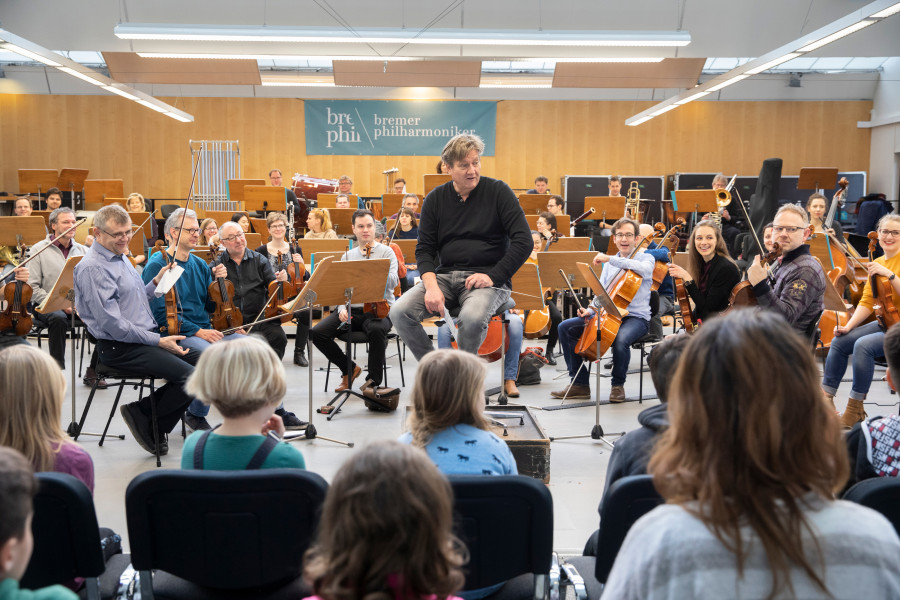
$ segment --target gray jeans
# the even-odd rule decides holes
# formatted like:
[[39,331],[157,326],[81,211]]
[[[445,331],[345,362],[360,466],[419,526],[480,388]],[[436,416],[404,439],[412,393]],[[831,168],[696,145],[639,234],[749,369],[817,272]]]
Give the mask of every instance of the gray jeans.
[[[484,340],[489,320],[511,295],[508,289],[484,288],[465,290],[465,280],[475,272],[469,271],[456,271],[451,273],[436,275],[438,285],[445,298],[445,305],[451,310],[459,307],[458,323],[459,333],[457,343],[460,349],[475,354]],[[390,311],[390,318],[398,334],[418,360],[434,349],[433,343],[426,333],[421,323],[423,319],[433,316],[426,310],[424,301],[425,291],[424,284],[420,282],[405,293],[395,302]]]

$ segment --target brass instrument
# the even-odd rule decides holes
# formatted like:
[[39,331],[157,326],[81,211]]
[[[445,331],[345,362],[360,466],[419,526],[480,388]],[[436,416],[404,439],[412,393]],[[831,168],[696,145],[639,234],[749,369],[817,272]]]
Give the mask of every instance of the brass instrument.
[[625,212],[624,217],[639,220],[639,211],[640,193],[638,181],[632,181],[627,192],[626,197]]
[[710,220],[721,228],[721,213],[731,202],[731,193],[726,189],[720,189],[716,191],[717,212],[710,214]]

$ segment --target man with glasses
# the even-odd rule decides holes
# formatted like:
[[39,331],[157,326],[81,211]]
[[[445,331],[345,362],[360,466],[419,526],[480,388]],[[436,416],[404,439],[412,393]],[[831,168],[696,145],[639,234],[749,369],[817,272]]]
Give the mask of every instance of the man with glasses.
[[[160,433],[165,435],[173,429],[192,400],[183,389],[199,353],[178,346],[183,336],[161,334],[149,304],[163,271],[145,285],[127,257],[132,225],[129,215],[120,205],[110,205],[100,209],[94,216],[94,243],[74,270],[76,310],[96,339],[99,356],[104,365],[129,372],[151,375],[168,382],[140,401],[121,405],[120,411],[128,427],[142,448],[153,454],[155,447],[151,418],[151,399],[155,398],[157,421]],[[160,454],[168,454],[168,442],[163,435],[159,447]]]
[[811,234],[807,212],[797,205],[786,204],[777,211],[773,223],[773,241],[779,244],[782,253],[778,265],[774,270],[774,280],[770,283],[766,268],[762,266],[758,254],[748,269],[747,276],[759,305],[778,311],[799,334],[804,335],[811,322],[819,317],[824,307],[825,275],[821,265],[811,254],[809,246],[805,242]]
[[[620,403],[626,400],[624,388],[630,357],[631,345],[648,333],[651,318],[650,295],[655,258],[642,250],[629,258],[639,239],[639,227],[636,221],[624,217],[612,224],[611,232],[618,251],[614,256],[598,252],[593,261],[594,265],[604,264],[599,278],[602,285],[608,292],[612,292],[612,286],[624,272],[632,271],[642,278],[641,284],[627,308],[628,314],[624,317],[612,346],[612,358],[611,389],[609,399],[610,403]],[[578,316],[564,321],[558,327],[559,341],[571,380],[565,389],[551,393],[551,397],[566,399],[590,399],[590,363],[575,353],[574,349],[584,330],[600,306],[596,297],[590,307],[585,309],[578,309]]]

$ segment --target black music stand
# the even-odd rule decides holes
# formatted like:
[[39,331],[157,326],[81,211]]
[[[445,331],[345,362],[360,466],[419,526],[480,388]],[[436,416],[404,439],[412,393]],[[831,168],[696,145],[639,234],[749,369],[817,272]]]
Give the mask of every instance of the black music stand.
[[[298,295],[293,300],[279,307],[287,313],[292,314],[298,310],[296,306],[306,304],[308,324],[312,330],[313,305],[318,303],[318,290],[325,290],[326,275],[334,261],[332,257],[326,257],[313,272]],[[308,423],[303,433],[294,435],[286,434],[284,440],[289,442],[314,439],[318,437],[324,440],[350,447],[354,446],[354,442],[346,442],[330,438],[319,436],[313,421],[313,363],[314,357],[311,336],[307,338],[308,373]]]
[[[326,258],[318,264],[304,290],[315,280],[316,304],[322,306],[333,306],[344,304],[348,312],[348,327],[352,320],[351,304],[383,301],[391,261],[387,259],[379,259],[348,261],[337,261],[330,257]],[[326,419],[330,421],[340,410],[343,405],[352,395],[364,401],[369,400],[364,395],[351,389],[336,394],[325,406],[332,407],[326,411],[328,415]],[[352,374],[352,356],[350,336],[348,335],[345,344],[348,379]],[[308,356],[310,360],[310,403],[312,399],[312,350],[310,345]],[[289,305],[284,305],[285,310],[290,310]],[[310,316],[312,306],[310,302]],[[320,413],[324,414],[321,408]]]
[[[624,317],[627,312],[623,313],[615,304],[601,284],[599,279],[589,264],[580,262],[576,266],[581,276],[585,278],[600,303],[600,308],[609,314]],[[589,435],[550,437],[551,441],[567,439],[575,439],[589,437],[607,444],[611,449],[615,446],[607,439],[607,435],[622,436],[627,432],[605,434],[600,423],[600,399],[599,395],[600,379],[600,371],[599,366],[595,370],[595,423]],[[603,320],[597,318],[596,353],[598,363],[601,356],[601,336]],[[578,368],[583,368],[584,364]]]

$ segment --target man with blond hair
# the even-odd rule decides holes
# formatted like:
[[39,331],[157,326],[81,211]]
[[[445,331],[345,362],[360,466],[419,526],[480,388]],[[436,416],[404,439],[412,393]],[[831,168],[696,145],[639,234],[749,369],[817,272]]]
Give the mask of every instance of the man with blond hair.
[[485,337],[489,320],[510,296],[511,278],[530,255],[533,245],[530,230],[516,196],[505,182],[480,175],[484,142],[476,135],[460,134],[445,144],[441,157],[452,180],[432,190],[423,203],[415,261],[421,274],[421,282],[406,292],[392,307],[391,319],[400,336],[418,359],[435,348],[420,323],[429,315],[445,316],[445,309],[459,308],[459,330],[457,342],[460,349],[476,354]]

